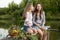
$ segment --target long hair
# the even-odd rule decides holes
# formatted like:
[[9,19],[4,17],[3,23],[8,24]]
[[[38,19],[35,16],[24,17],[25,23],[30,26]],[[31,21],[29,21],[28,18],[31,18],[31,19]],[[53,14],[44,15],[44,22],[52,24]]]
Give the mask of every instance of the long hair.
[[28,3],[25,8],[23,13],[22,18],[25,19],[26,17],[26,11],[27,13],[30,9],[31,11],[31,5],[33,4],[29,3]]
[[[36,4],[34,12],[35,16],[35,22],[37,19],[37,15],[38,11],[37,6]],[[37,3],[41,5],[40,15],[39,13],[40,20],[41,19],[42,19],[41,15],[43,11],[42,5],[39,3]]]

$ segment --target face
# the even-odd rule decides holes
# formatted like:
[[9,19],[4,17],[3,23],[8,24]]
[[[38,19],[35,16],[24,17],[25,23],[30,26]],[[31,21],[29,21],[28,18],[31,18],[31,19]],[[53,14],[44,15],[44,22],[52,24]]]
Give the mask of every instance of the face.
[[31,7],[31,11],[34,11],[34,8],[32,4]]
[[41,4],[37,4],[37,10],[39,10],[40,11],[42,7],[41,8]]

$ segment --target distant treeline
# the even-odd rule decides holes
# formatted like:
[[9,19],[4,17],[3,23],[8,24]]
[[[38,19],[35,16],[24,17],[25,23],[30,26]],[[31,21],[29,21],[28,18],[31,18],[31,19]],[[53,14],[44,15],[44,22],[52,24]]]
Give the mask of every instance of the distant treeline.
[[[23,21],[24,21],[21,17],[23,13],[23,11],[28,1],[29,0],[24,0],[20,3],[22,4],[19,4],[19,5],[13,2],[9,3],[8,7],[0,8],[0,27],[3,27],[8,26],[12,24],[18,25],[22,27],[23,25]],[[58,26],[59,26],[60,22],[60,0],[30,0],[30,3],[33,3],[34,7],[37,3],[41,3],[45,12],[46,16],[46,25],[48,25],[55,26],[55,24],[58,24],[56,26]]]

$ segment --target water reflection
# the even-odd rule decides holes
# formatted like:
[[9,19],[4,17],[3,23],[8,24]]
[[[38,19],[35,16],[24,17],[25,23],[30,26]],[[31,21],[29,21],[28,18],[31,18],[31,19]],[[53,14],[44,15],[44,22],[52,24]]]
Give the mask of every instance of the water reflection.
[[49,31],[50,33],[50,40],[60,40],[60,31]]
[[3,28],[0,28],[0,39],[1,39],[7,36],[8,34],[8,30]]

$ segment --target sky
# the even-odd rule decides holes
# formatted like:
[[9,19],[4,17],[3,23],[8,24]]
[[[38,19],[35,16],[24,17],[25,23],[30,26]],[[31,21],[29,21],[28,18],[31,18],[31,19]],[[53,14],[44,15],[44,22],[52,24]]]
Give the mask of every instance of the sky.
[[0,8],[7,7],[9,6],[7,5],[13,1],[18,4],[21,3],[22,0],[0,0]]

